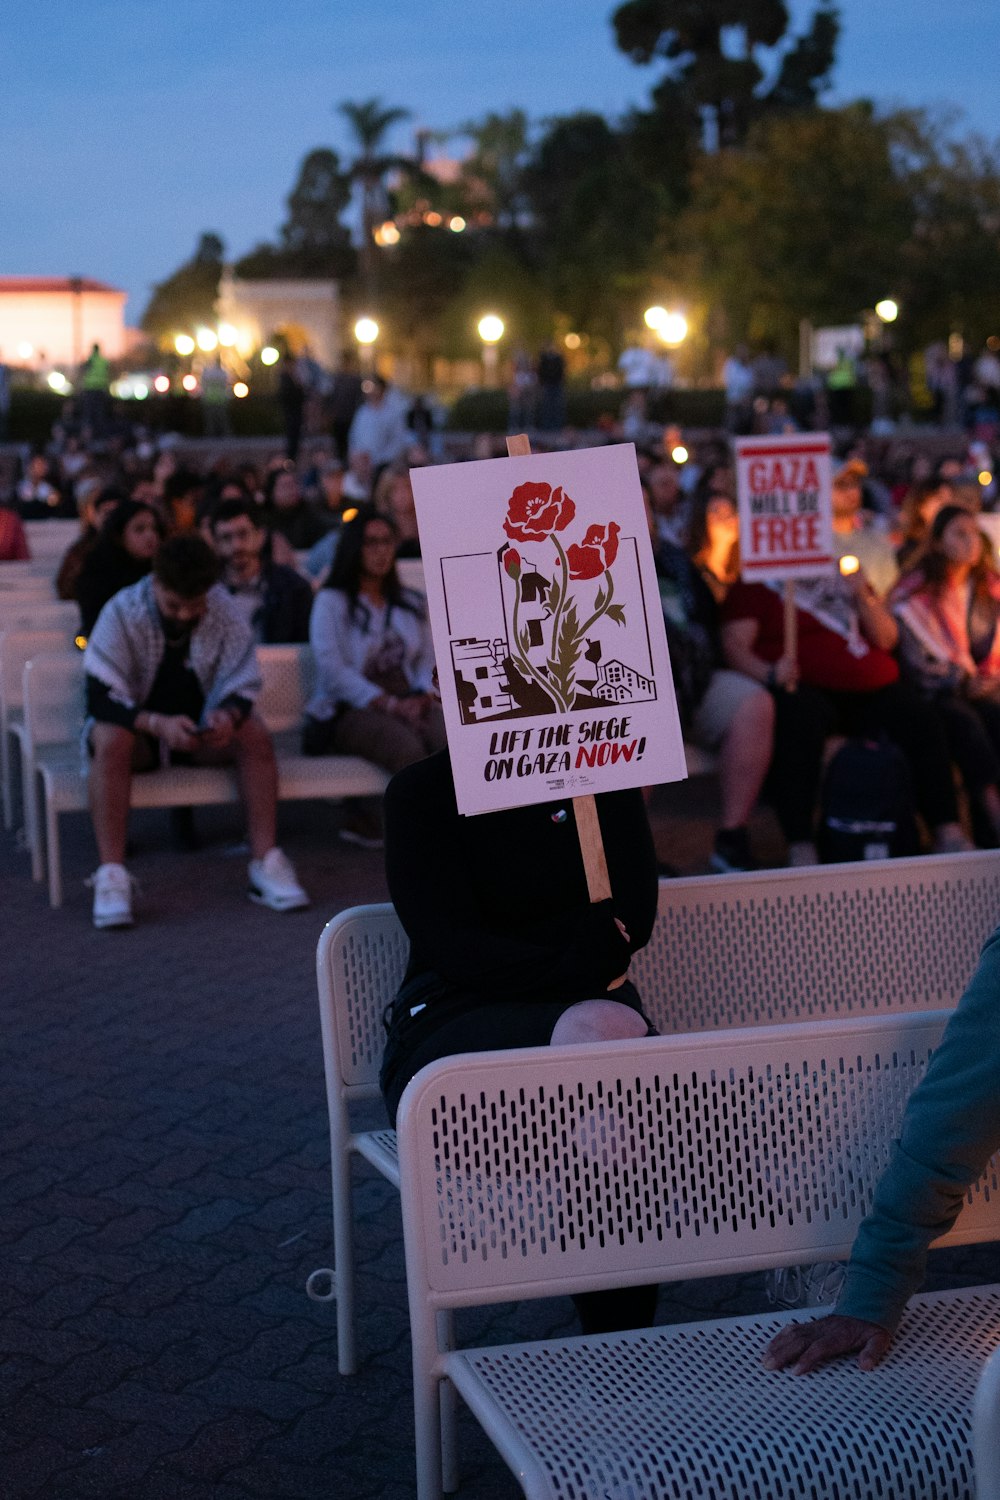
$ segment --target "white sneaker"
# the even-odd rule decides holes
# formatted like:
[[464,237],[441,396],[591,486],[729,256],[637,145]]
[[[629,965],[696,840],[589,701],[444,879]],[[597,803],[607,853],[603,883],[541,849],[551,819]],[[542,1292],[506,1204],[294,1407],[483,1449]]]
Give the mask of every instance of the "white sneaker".
[[93,889],[93,924],[97,929],[133,926],[132,896],[133,880],[126,868],[119,863],[104,863],[85,883]]
[[250,889],[250,899],[278,911],[286,911],[310,906],[310,899],[299,883],[293,866],[285,854],[275,846],[260,860],[251,861],[249,867]]

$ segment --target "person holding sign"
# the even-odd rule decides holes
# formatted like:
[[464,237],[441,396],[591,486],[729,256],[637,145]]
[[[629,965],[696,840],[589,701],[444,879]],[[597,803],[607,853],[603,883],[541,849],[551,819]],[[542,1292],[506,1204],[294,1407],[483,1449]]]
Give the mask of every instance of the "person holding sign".
[[[443,752],[408,767],[393,778],[385,795],[386,869],[391,898],[412,946],[404,981],[385,1018],[388,1032],[380,1082],[391,1122],[408,1079],[429,1062],[460,1052],[645,1036],[651,1030],[628,972],[631,955],[648,942],[656,915],[658,883],[654,848],[641,791],[635,787],[595,797],[613,897],[592,904],[570,799],[526,805],[473,817],[459,816],[449,753]],[[651,1323],[656,1289],[638,1288],[577,1301],[586,1332]]]
[[960,827],[948,748],[942,723],[932,706],[901,680],[893,654],[899,631],[890,610],[879,601],[862,571],[797,582],[794,586],[796,654],[786,652],[782,585],[739,583],[731,591],[724,606],[723,645],[730,666],[767,685],[776,700],[776,730],[771,782],[775,808],[794,864],[815,863],[814,824],[825,740],[833,734],[885,735],[899,746],[911,770],[916,806],[930,830],[938,853],[970,847]]

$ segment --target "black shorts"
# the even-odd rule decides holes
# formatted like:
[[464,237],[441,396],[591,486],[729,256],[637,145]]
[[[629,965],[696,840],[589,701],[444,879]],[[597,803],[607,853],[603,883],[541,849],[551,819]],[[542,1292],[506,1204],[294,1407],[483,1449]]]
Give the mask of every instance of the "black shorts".
[[[637,990],[629,980],[609,993],[557,1001],[502,1000],[483,1002],[465,995],[437,995],[421,1006],[419,990],[413,985],[388,1009],[386,1023],[388,1035],[380,1075],[380,1084],[391,1123],[394,1127],[400,1097],[411,1078],[428,1063],[456,1054],[548,1045],[559,1018],[582,998],[614,1000],[638,1012],[646,1022],[649,1035],[656,1033],[645,1014]],[[410,1008],[420,1006],[416,1016],[410,1016]]]

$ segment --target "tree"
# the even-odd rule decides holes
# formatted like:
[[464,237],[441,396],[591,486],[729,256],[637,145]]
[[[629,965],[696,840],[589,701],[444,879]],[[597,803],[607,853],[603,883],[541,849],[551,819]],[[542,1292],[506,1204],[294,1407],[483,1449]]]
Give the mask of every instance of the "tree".
[[350,201],[350,181],[341,169],[338,154],[329,148],[316,148],[303,159],[295,184],[287,199],[287,217],[281,229],[279,245],[260,244],[235,266],[237,275],[249,279],[303,278],[348,278],[355,269],[356,257],[350,242],[350,233],[340,217]]
[[459,131],[473,141],[473,151],[462,164],[462,177],[469,188],[471,201],[478,199],[498,227],[506,229],[516,227],[523,215],[524,205],[522,178],[529,148],[527,115],[521,110],[517,108],[505,115],[490,113],[482,121],[466,123]]
[[703,156],[694,173],[691,203],[678,228],[678,245],[690,278],[726,315],[728,338],[775,339],[790,353],[796,346],[799,319],[835,324],[853,321],[894,286],[913,229],[914,211],[908,176],[898,168],[891,128],[865,104],[760,122],[752,128],[744,148]]
[[401,108],[383,106],[376,97],[362,102],[344,101],[336,107],[347,121],[359,152],[346,170],[348,178],[359,188],[361,202],[362,238],[360,256],[362,281],[369,292],[373,287],[375,276],[375,229],[388,215],[389,203],[384,181],[391,171],[413,172],[419,169],[412,158],[389,154],[382,149],[385,137],[393,125],[409,117],[409,111]]
[[523,173],[523,190],[531,210],[533,251],[556,306],[572,325],[617,343],[626,307],[645,287],[661,213],[670,200],[663,181],[639,169],[629,134],[616,131],[598,114],[582,112],[554,120],[538,143]]
[[954,331],[962,332],[973,345],[980,344],[1000,326],[1000,148],[974,135],[961,140],[953,137],[954,120],[936,120],[921,111],[904,111],[888,117],[896,170],[906,181],[913,208],[913,228],[893,281],[888,284],[903,308],[902,330],[918,347]]
[[201,235],[193,256],[168,278],[155,286],[150,300],[142,316],[141,327],[159,341],[172,341],[178,331],[191,330],[197,326],[215,324],[215,307],[225,250],[223,239],[215,233],[207,232]]
[[[659,57],[669,64],[668,78],[685,100],[687,117],[707,114],[719,146],[737,145],[744,139],[753,121],[771,108],[802,109],[814,106],[833,66],[839,23],[835,7],[823,0],[806,35],[793,41],[782,57],[779,48],[788,41],[789,15],[785,0],[626,0],[612,13],[617,46],[637,63],[647,64]],[[777,58],[778,74],[770,87],[765,87],[768,66],[775,68]]]

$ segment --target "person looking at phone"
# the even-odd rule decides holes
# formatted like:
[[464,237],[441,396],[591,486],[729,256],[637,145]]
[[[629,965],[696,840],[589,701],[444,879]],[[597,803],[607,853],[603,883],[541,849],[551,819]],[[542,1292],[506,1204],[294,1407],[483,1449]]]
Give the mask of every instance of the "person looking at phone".
[[291,863],[275,843],[277,772],[271,737],[252,709],[261,685],[252,629],[218,580],[218,562],[208,544],[195,533],[170,538],[157,553],[151,574],[115,595],[102,610],[92,631],[84,658],[88,720],[85,733],[90,756],[89,801],[100,863],[90,882],[94,890],[93,921],[97,928],[130,926],[133,922],[132,879],[124,865],[132,774],[174,764],[236,766],[252,854],[249,869],[251,899],[280,911],[309,905]]

